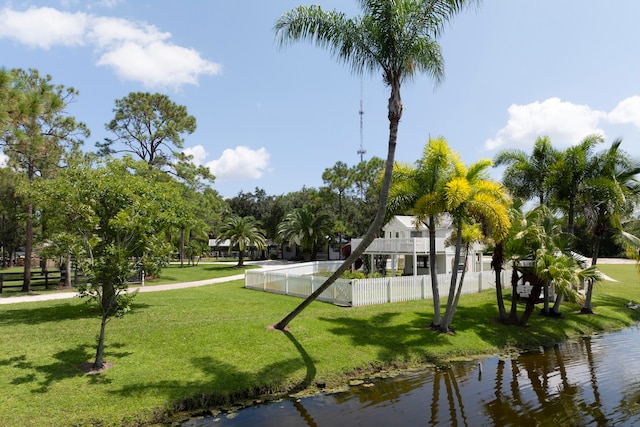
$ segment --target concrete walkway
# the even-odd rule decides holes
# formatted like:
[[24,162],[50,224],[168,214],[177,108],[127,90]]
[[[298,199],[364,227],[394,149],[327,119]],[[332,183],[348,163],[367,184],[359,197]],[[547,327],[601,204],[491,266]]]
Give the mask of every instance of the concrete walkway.
[[[244,279],[244,273],[231,276],[184,283],[179,283],[160,285],[129,287],[132,290],[137,290],[142,293],[196,287],[225,282]],[[66,299],[77,297],[77,292],[65,291],[67,292],[55,292],[37,295],[27,295],[3,298],[0,298],[0,305],[5,304],[12,304],[16,303]],[[281,268],[290,263],[286,261],[247,261],[246,265],[257,265],[266,270]],[[632,264],[636,261],[624,259],[600,258],[597,263],[604,264]],[[605,276],[605,280],[616,281],[613,279]]]
[[[225,282],[244,279],[244,273],[236,275],[190,282],[147,286],[132,286],[128,290],[144,293],[196,287]],[[61,292],[54,292],[36,295],[28,295],[0,298],[0,305],[5,304],[11,304],[27,302],[32,302],[53,300],[70,299],[78,296],[77,292],[69,291],[63,291]],[[288,262],[276,261],[251,261],[244,263],[247,265],[257,265],[264,269],[275,269],[283,267]],[[225,263],[215,263],[218,264],[227,264]],[[237,263],[228,263],[233,265]]]

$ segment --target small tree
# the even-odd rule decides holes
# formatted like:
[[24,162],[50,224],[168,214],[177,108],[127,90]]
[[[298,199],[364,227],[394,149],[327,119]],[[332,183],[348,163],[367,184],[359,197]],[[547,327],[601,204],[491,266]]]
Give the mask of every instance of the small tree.
[[244,264],[244,252],[251,247],[255,247],[259,250],[266,248],[266,241],[263,230],[261,228],[261,223],[251,216],[243,217],[232,215],[224,222],[220,228],[220,234],[218,237],[218,243],[229,238],[232,248],[237,248],[239,252],[239,259],[236,267],[242,267]]
[[[96,143],[102,154],[109,154],[123,152],[131,154],[144,161],[151,166],[158,169],[170,165],[173,159],[179,157],[176,151],[183,148],[183,139],[182,134],[192,134],[196,128],[196,119],[188,114],[186,107],[173,103],[168,96],[157,93],[134,92],[123,98],[115,101],[114,117],[105,127],[116,135],[116,139],[106,139],[104,143]],[[116,143],[121,146],[115,148]]]
[[88,277],[88,283],[77,286],[80,296],[96,303],[100,309],[101,324],[93,370],[99,370],[104,367],[104,349],[106,325],[110,318],[123,316],[130,309],[134,293],[129,293],[127,283],[140,259],[150,271],[156,267],[152,263],[167,259],[170,254],[170,245],[164,240],[164,232],[177,223],[176,188],[171,182],[149,179],[149,172],[146,166],[127,157],[122,160],[107,160],[104,164],[92,165],[87,162],[77,164],[62,171],[55,179],[39,182],[33,194],[43,205],[56,204],[62,218],[56,222],[61,227],[57,230],[67,241],[77,261]]
[[278,233],[281,240],[288,243],[293,246],[299,244],[303,252],[307,250],[311,251],[311,260],[315,262],[319,244],[326,241],[326,237],[331,231],[330,219],[328,215],[322,212],[316,207],[305,205],[304,207],[296,209],[285,216],[284,220],[278,225]]

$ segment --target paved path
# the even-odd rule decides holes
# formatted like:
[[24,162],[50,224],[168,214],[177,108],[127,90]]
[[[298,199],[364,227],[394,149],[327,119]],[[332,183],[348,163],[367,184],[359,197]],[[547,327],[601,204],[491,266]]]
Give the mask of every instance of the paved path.
[[[140,292],[153,292],[202,286],[236,280],[244,279],[244,273],[231,276],[184,283],[179,283],[160,285],[131,287],[130,290],[137,290]],[[3,298],[0,298],[0,305],[5,304],[9,304],[50,300],[69,299],[77,296],[76,292],[65,291],[67,292],[58,292],[35,295],[27,295]],[[287,264],[287,262],[275,261],[258,261],[256,262],[247,262],[247,264],[258,265],[263,269],[275,269]],[[620,259],[602,258],[597,261],[602,264],[629,264],[636,262],[632,260]],[[605,276],[605,280],[615,281],[615,280]]]
[[[244,273],[236,275],[190,282],[159,285],[129,287],[132,291],[137,290],[142,293],[148,292],[152,292],[195,287],[244,279]],[[0,305],[5,304],[12,304],[16,303],[66,299],[77,297],[77,292],[67,291],[61,292],[54,292],[36,295],[28,295],[0,298]],[[283,267],[283,262],[264,261],[262,262],[247,262],[246,265],[258,265],[263,269],[271,269]]]

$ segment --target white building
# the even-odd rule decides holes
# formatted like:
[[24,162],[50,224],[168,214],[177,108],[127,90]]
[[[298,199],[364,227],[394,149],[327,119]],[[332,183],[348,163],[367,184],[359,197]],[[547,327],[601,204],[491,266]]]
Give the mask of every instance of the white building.
[[[384,237],[375,239],[364,252],[364,256],[387,255],[391,257],[391,268],[392,274],[398,266],[403,266],[403,275],[429,275],[429,230],[423,222],[416,222],[415,217],[396,215],[383,227]],[[455,246],[447,246],[446,242],[453,230],[451,218],[444,215],[436,225],[436,269],[438,274],[451,274],[455,252]],[[482,261],[482,251],[485,246],[478,244],[473,244],[470,250],[467,265],[467,271],[474,272],[483,271]],[[352,249],[356,248],[362,241],[362,239],[352,239]]]

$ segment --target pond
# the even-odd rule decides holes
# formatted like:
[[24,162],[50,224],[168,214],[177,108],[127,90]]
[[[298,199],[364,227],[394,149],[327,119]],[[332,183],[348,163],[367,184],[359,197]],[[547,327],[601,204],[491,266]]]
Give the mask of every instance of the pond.
[[478,362],[455,365],[449,368],[435,369],[431,368],[394,378],[361,385],[339,394],[323,394],[306,398],[258,405],[215,417],[193,419],[183,423],[183,427],[221,426],[225,427],[272,426],[386,426],[390,425],[469,426],[569,426],[627,426],[640,425],[640,328],[636,326],[619,332],[591,337],[518,355],[488,358]]

